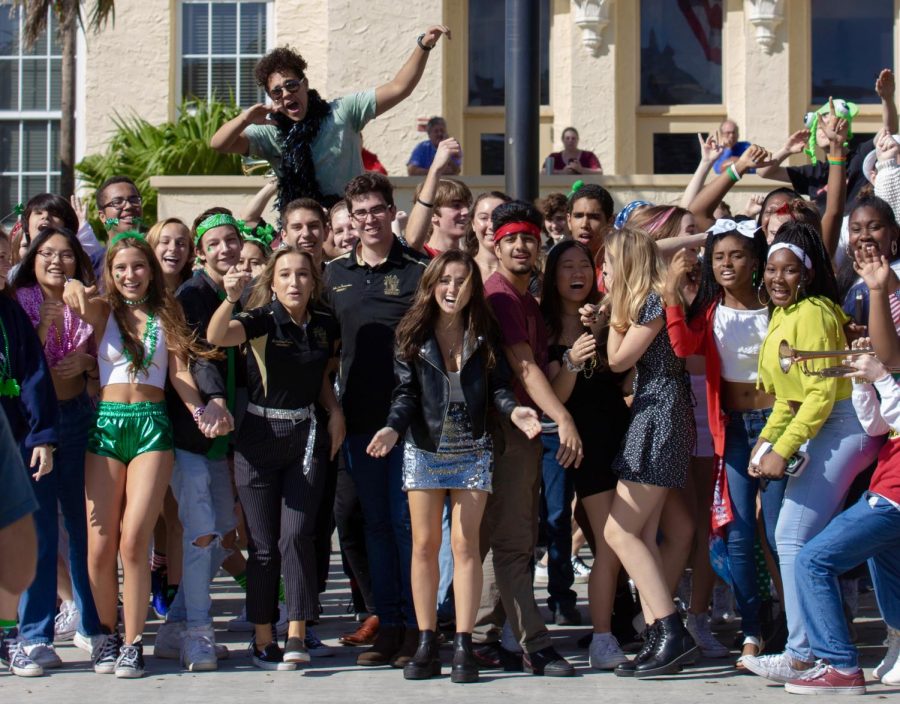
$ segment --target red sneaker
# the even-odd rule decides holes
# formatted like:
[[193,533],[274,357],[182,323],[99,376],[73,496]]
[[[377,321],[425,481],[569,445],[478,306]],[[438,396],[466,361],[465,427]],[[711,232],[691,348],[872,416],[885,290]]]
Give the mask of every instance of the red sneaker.
[[815,666],[801,677],[788,681],[785,685],[785,690],[790,693],[799,694],[836,694],[861,695],[866,693],[865,679],[862,670],[858,669],[852,674],[846,675],[839,672],[829,664],[822,663]]

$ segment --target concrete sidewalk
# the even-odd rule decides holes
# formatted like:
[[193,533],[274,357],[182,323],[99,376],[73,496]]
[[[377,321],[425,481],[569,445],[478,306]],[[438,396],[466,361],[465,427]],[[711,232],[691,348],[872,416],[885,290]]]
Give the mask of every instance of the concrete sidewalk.
[[[40,678],[19,678],[4,672],[0,675],[0,702],[11,704],[26,702],[57,704],[136,704],[144,702],[170,702],[174,704],[229,702],[252,704],[263,702],[323,704],[327,702],[378,702],[382,704],[436,700],[443,702],[495,702],[509,696],[519,702],[570,703],[603,701],[641,703],[692,704],[705,699],[728,704],[744,701],[788,701],[793,699],[783,688],[751,675],[739,674],[732,665],[736,656],[722,660],[704,660],[675,677],[640,680],[617,678],[611,673],[590,670],[586,652],[575,643],[590,627],[566,628],[551,626],[555,647],[577,666],[578,676],[564,680],[517,673],[483,672],[479,684],[455,685],[449,681],[450,649],[443,650],[445,666],[443,678],[417,682],[404,681],[401,671],[388,668],[359,668],[354,663],[360,649],[338,646],[336,636],[357,626],[345,609],[350,592],[337,555],[333,556],[328,592],[322,598],[325,611],[316,633],[334,649],[334,657],[316,659],[304,670],[278,673],[258,670],[251,665],[246,651],[249,634],[227,633],[225,624],[242,610],[242,594],[231,578],[221,577],[215,581],[214,607],[217,641],[230,647],[231,659],[221,662],[218,673],[184,673],[175,661],[154,659],[152,646],[160,621],[150,620],[145,637],[146,676],[140,680],[122,680],[94,674],[84,653],[69,643],[57,646],[65,666]],[[886,687],[871,679],[871,670],[883,656],[884,625],[877,617],[873,594],[863,594],[857,626],[862,660],[869,678],[869,695],[900,695],[900,687]],[[721,641],[731,645],[738,625],[732,624],[717,633]],[[580,609],[586,618],[586,585],[577,585]],[[545,589],[538,589],[538,598],[546,599]]]

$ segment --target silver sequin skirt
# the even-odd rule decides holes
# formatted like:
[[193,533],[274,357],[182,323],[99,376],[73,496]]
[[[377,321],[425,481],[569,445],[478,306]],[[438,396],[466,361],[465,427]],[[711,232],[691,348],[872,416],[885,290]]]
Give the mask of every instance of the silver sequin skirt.
[[468,411],[465,403],[450,403],[444,423],[443,433],[437,452],[424,451],[407,442],[404,448],[403,475],[403,490],[443,490],[459,489],[492,492],[492,462],[493,458],[491,442],[488,433],[476,441],[473,437]]

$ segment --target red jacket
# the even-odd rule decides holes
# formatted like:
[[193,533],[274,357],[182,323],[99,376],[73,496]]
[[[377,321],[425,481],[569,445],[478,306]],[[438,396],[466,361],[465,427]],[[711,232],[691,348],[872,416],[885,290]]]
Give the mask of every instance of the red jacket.
[[707,400],[709,429],[713,439],[715,456],[723,457],[727,419],[721,408],[720,398],[721,362],[714,337],[713,323],[717,302],[708,307],[702,316],[698,315],[688,325],[682,306],[668,306],[665,311],[667,329],[672,347],[677,356],[684,358],[693,355],[704,355],[705,361]]

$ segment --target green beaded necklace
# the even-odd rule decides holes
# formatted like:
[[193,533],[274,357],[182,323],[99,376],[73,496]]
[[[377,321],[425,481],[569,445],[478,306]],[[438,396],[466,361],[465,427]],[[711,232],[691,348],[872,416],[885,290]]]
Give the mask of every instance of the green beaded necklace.
[[[141,343],[146,352],[139,366],[135,365],[135,362],[131,353],[125,345],[125,336],[120,332],[122,343],[123,356],[128,360],[132,367],[136,369],[136,373],[142,372],[148,369],[155,354],[158,341],[158,324],[156,316],[151,311],[148,315]],[[149,349],[147,349],[147,343],[148,339],[150,340]]]
[[11,360],[9,346],[9,337],[2,319],[0,319],[0,333],[2,333],[4,358],[1,366],[0,364],[0,397],[19,397],[21,389],[19,384],[12,374],[11,365]]

